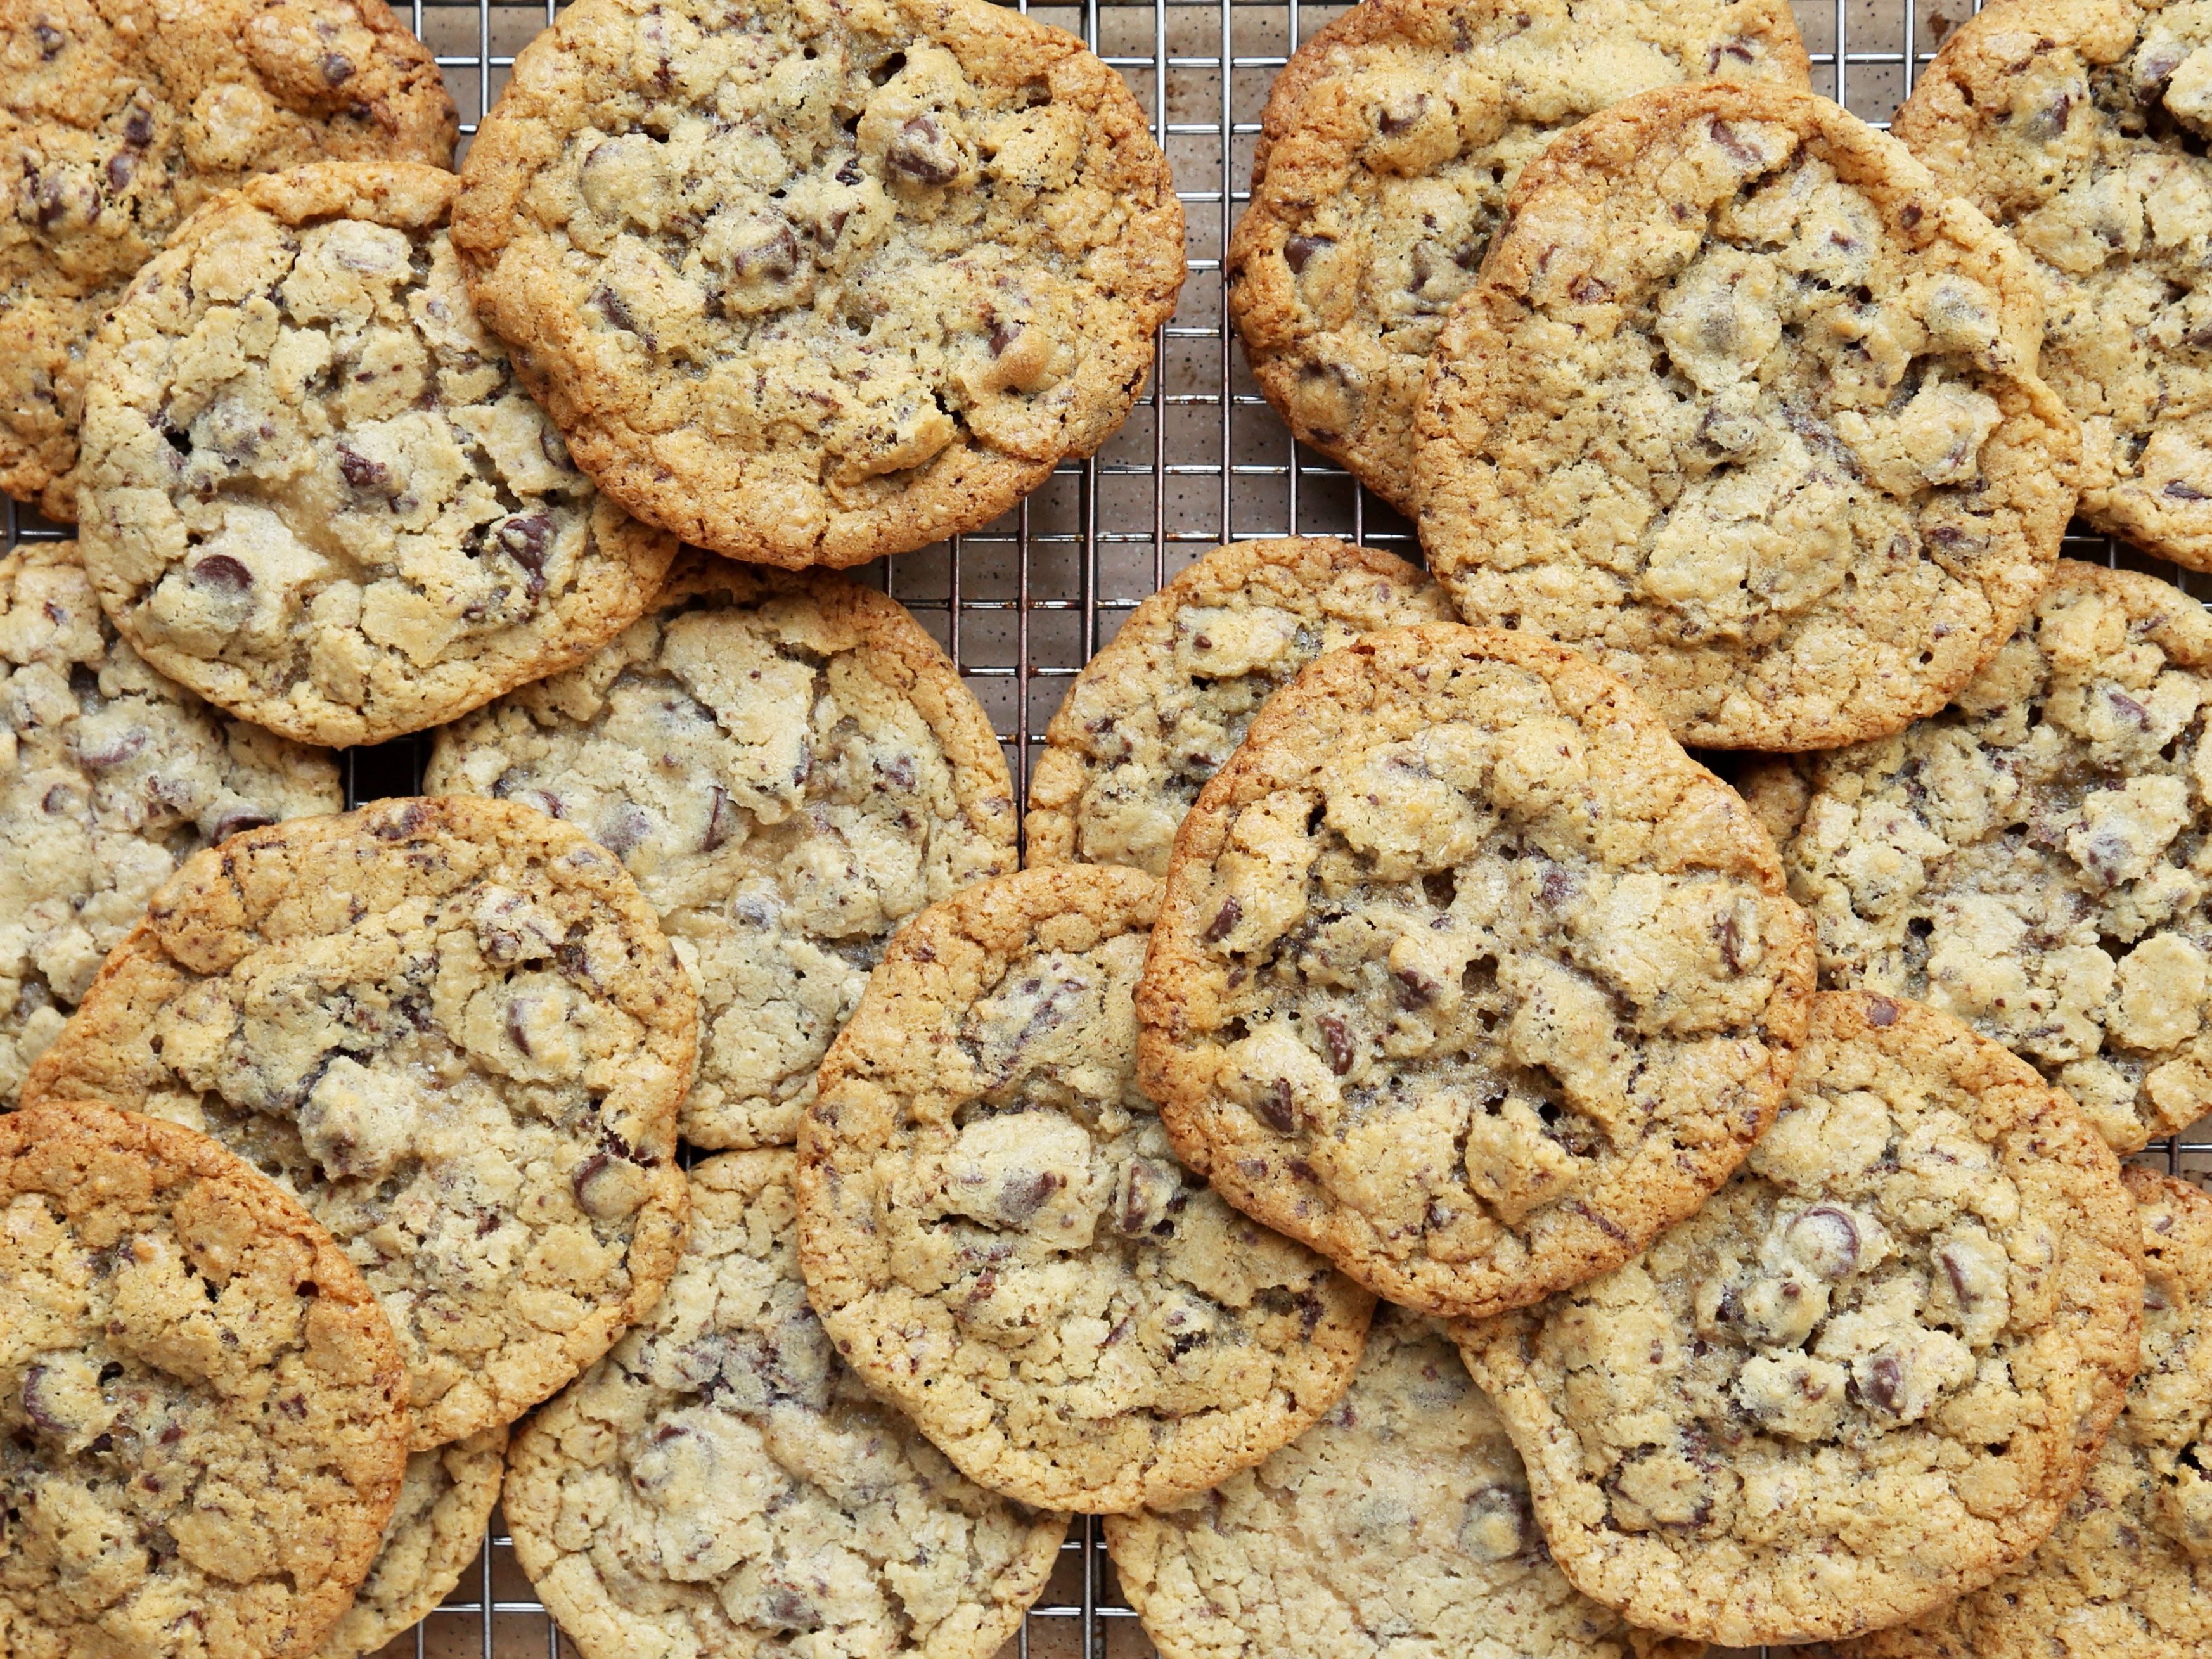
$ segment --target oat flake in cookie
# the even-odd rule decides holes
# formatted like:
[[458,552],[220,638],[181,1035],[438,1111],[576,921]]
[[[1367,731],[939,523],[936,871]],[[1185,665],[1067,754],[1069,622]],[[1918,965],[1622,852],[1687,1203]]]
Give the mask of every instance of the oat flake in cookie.
[[1012,785],[988,718],[933,642],[897,603],[827,572],[790,576],[688,553],[659,598],[659,608],[579,668],[525,689],[440,732],[424,783],[428,793],[508,796],[574,822],[625,860],[699,988],[702,1006],[699,1079],[678,1113],[680,1135],[702,1147],[790,1143],[814,1087],[815,1070],[894,930],[925,905],[1015,864]]
[[1413,421],[1425,371],[1445,314],[1474,280],[1520,171],[1561,131],[1633,93],[1717,75],[1808,88],[1808,59],[1789,7],[1779,0],[1370,0],[1351,9],[1303,46],[1275,80],[1262,118],[1249,207],[1238,222],[1229,254],[1229,307],[1261,388],[1299,438],[1345,463],[1381,495],[1410,514],[1418,504]]
[[1014,1633],[1051,1572],[1069,1517],[1027,1509],[966,1480],[899,1412],[882,1401],[842,1362],[808,1304],[797,1258],[793,1153],[776,1148],[726,1153],[690,1170],[693,1224],[684,1257],[652,1320],[532,1419],[514,1445],[503,1504],[520,1564],[584,1659],[637,1659],[637,1656],[849,1656],[849,1659],[988,1659]]
[[579,0],[517,58],[513,78],[470,149],[454,230],[478,301],[593,477],[635,513],[725,555],[783,566],[851,565],[981,526],[1013,505],[1066,456],[1088,454],[1121,423],[1151,365],[1154,329],[1170,315],[1184,273],[1183,220],[1166,163],[1127,85],[1069,34],[980,0]]
[[29,1065],[58,1033],[106,955],[138,921],[152,892],[192,852],[240,830],[340,807],[343,798],[334,759],[222,715],[152,669],[119,639],[100,611],[72,543],[28,543],[0,557],[0,1107],[13,1105]]
[[0,13],[0,489],[62,522],[76,518],[76,459],[83,398],[86,347],[126,284],[181,222],[211,196],[253,175],[326,158],[448,164],[456,133],[456,113],[431,55],[381,0],[195,0],[185,6],[146,0],[3,0]]
[[77,1659],[122,1654],[151,1659],[295,1659],[324,1634],[353,1597],[399,1491],[408,1434],[405,1372],[391,1329],[358,1273],[297,1203],[210,1139],[177,1126],[90,1104],[52,1103],[0,1117],[0,1650],[14,1659]]
[[1423,544],[1467,621],[1529,629],[1585,652],[1629,682],[1686,744],[1798,751],[1881,735],[1936,709],[1995,652],[2042,587],[2073,503],[2075,422],[2034,372],[2042,326],[2034,281],[2013,243],[1966,203],[1946,196],[1904,148],[1821,98],[1749,82],[1718,82],[1645,94],[1590,119],[1526,171],[1478,283],[1442,331],[1422,409]]
[[1136,1087],[1134,989],[1161,896],[1158,879],[1122,867],[1068,866],[1033,870],[980,886],[925,913],[902,932],[822,1068],[820,1094],[801,1128],[801,1255],[810,1295],[842,1356],[977,1481],[1031,1504],[1093,1512],[1127,1511],[1198,1493],[1290,1441],[1338,1398],[1356,1366],[1373,1299],[1318,1255],[1240,1216],[1178,1162],[1152,1103]]
[[1474,1315],[1522,1305],[1623,1261],[1722,1184],[1779,1104],[1813,988],[1811,926],[1786,896],[1771,845],[1734,793],[1689,758],[1620,682],[1562,648],[1525,635],[1429,624],[1379,634],[1319,659],[1270,702],[1183,823],[1139,997],[1141,1077],[1181,1154],[1238,1208],[1323,1252],[1381,1295],[1431,1312]]
[[682,1243],[685,1193],[674,1158],[674,1110],[693,1073],[696,999],[650,911],[614,859],[573,829],[508,802],[416,799],[251,831],[188,860],[104,968],[73,1020],[32,1070],[24,1099],[93,1098],[201,1127],[297,1194],[360,1268],[397,1328],[409,1370],[417,1450],[512,1420],[597,1359],[657,1298]]
[[2212,625],[2199,601],[2148,575],[2064,562],[2021,629],[1945,710],[1891,738],[1749,770],[1742,787],[1781,844],[1791,892],[1814,916],[1822,984],[1915,997],[1957,1017],[2016,1052],[2069,1092],[2116,1150],[2125,1154],[2212,1111]]
[[1394,556],[1326,538],[1290,537],[1236,544],[1211,551],[1139,606],[1079,673],[1048,729],[1028,794],[1026,863],[1110,862],[1165,875],[1176,830],[1204,785],[1232,753],[1261,705],[1315,657],[1375,629],[1451,618],[1441,589]]
[[138,276],[102,334],[88,373],[81,534],[86,565],[116,625],[156,666],[223,707],[301,741],[366,744],[433,725],[583,658],[644,611],[676,553],[674,538],[629,518],[594,490],[518,380],[505,349],[476,321],[444,224],[458,182],[431,167],[332,163],[257,179],[204,209]]
[[1461,1333],[1474,1376],[1493,1397],[1528,1466],[1535,1510],[1555,1559],[1580,1589],[1643,1626],[1734,1646],[1851,1636],[1923,1615],[2022,1560],[2045,1539],[2081,1486],[2136,1368],[2142,1281],[2136,1218],[2112,1155],[2063,1095],[1997,1045],[1920,1005],[1856,992],[1820,995],[1784,1110],[1732,1182],[1634,1261],[1542,1304]]
[[1164,1659],[1375,1659],[1403,1654],[1463,1655],[1464,1659],[1694,1659],[1698,1644],[1659,1642],[1577,1592],[1551,1560],[1530,1511],[1526,1474],[1495,1411],[1471,1381],[1446,1336],[1424,1317],[1384,1304],[1349,1392],[1294,1443],[1210,1492],[1156,1511],[1108,1517],[1103,1527],[1120,1583]]

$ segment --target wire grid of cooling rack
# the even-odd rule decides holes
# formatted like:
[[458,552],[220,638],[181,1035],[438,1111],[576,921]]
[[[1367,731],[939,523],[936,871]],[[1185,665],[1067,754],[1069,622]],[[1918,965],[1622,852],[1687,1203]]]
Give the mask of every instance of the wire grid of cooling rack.
[[[1248,194],[1251,149],[1270,84],[1291,51],[1346,8],[1285,0],[1081,0],[1071,5],[1016,0],[1017,9],[1076,33],[1130,81],[1170,160],[1188,221],[1189,280],[1158,342],[1158,370],[1126,426],[1091,459],[1065,466],[1016,510],[981,532],[856,572],[902,601],[944,646],[993,719],[1023,796],[1043,731],[1071,678],[1138,603],[1207,548],[1230,540],[1285,534],[1337,535],[1420,560],[1411,526],[1335,466],[1297,445],[1257,392],[1225,321],[1221,271],[1231,228]],[[1883,126],[1943,38],[1980,0],[1794,0],[1818,90]],[[481,1553],[443,1607],[382,1650],[379,1659],[520,1659],[574,1655],[531,1589],[495,1514]],[[1046,1592],[1002,1659],[1143,1659],[1153,1651],[1117,1588],[1096,1520],[1078,1516]],[[462,115],[463,145],[499,94],[517,51],[556,15],[562,0],[501,6],[485,0],[399,0],[435,54]],[[416,790],[428,742],[410,738],[344,756],[349,804]],[[2203,598],[2206,581],[2099,537],[2069,537],[2067,556],[2147,569]],[[2171,1170],[2212,1168],[2212,1119],[2143,1155]],[[7,544],[69,533],[8,504]]]

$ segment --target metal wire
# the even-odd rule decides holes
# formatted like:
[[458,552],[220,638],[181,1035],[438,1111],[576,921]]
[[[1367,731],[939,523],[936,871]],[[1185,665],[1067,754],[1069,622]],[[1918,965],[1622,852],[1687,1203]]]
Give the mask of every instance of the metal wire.
[[[1124,428],[1091,459],[1066,465],[1016,511],[985,530],[857,572],[905,604],[937,637],[991,715],[1023,796],[1042,733],[1072,677],[1137,603],[1208,547],[1230,540],[1285,534],[1339,535],[1419,560],[1411,526],[1339,468],[1298,447],[1255,389],[1226,324],[1221,276],[1230,229],[1247,198],[1251,147],[1271,82],[1294,48],[1345,9],[1292,0],[1011,0],[1020,10],[1076,33],[1128,79],[1170,160],[1188,221],[1189,276],[1176,315],[1159,331],[1158,372]],[[1883,126],[1942,39],[1980,0],[1796,0],[1817,88]],[[384,1659],[519,1659],[573,1655],[517,1566],[496,1515],[480,1557],[442,1607],[384,1650]],[[1078,1517],[1046,1593],[1003,1659],[1142,1659],[1152,1651],[1115,1583],[1096,1520]],[[499,94],[517,51],[554,16],[560,0],[501,6],[486,0],[411,0],[412,26],[432,47],[463,115],[464,143]],[[348,803],[414,791],[428,744],[409,738],[343,756]],[[2142,568],[2197,592],[2198,579],[2096,537],[2069,538],[2066,556]],[[2212,1166],[2212,1120],[2147,1153],[2172,1170]],[[7,544],[69,533],[8,504]]]

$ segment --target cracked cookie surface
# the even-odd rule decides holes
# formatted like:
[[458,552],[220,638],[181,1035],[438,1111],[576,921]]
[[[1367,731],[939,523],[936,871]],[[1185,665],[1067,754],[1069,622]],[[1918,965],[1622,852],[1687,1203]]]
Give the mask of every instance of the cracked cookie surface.
[[798,1261],[793,1152],[763,1148],[711,1158],[690,1170],[693,1224],[684,1258],[653,1316],[517,1435],[503,1499],[519,1561],[585,1659],[687,1655],[851,1656],[851,1659],[989,1659],[1045,1587],[1069,1517],[1030,1510],[968,1481],[899,1411],[880,1401],[842,1361],[809,1305]]
[[1645,1626],[1733,1645],[1846,1637],[1918,1616],[1985,1583],[2033,1552],[2079,1489],[2136,1368],[2142,1280],[2137,1220],[2112,1156],[2064,1096],[1998,1046],[1936,1011],[1870,994],[1823,994],[1783,1111],[1729,1184],[1633,1261],[1546,1303],[1460,1332],[1471,1370],[1493,1398],[1528,1465],[1536,1514],[1559,1565],[1582,1590]]
[[1085,665],[1049,726],[1029,789],[1025,861],[1032,866],[1070,861],[1124,865],[1164,876],[1176,830],[1202,787],[1237,748],[1258,708],[1316,656],[1378,629],[1454,619],[1441,589],[1395,556],[1327,538],[1294,538],[1241,542],[1211,551],[1134,609],[1111,641]]
[[1634,93],[1718,75],[1809,88],[1807,57],[1788,5],[1765,0],[1392,0],[1355,6],[1304,44],[1275,79],[1262,118],[1249,207],[1239,219],[1228,255],[1230,311],[1261,391],[1300,439],[1349,466],[1372,489],[1409,514],[1418,508],[1414,422],[1425,368],[1447,312],[1471,286],[1521,171],[1563,130]]
[[1431,565],[1468,622],[1525,629],[1577,648],[1629,682],[1686,744],[1783,750],[1829,747],[1892,731],[1936,708],[1996,650],[2045,583],[2074,500],[2076,423],[2034,372],[2042,324],[2035,283],[2009,238],[1936,184],[1904,148],[1821,98],[1749,82],[1715,82],[1642,94],[1589,120],[1524,173],[1478,283],[1444,325],[1421,409],[1422,462],[1431,482],[1420,528]]
[[1810,923],[1787,897],[1771,844],[1735,794],[1688,757],[1621,683],[1563,648],[1524,635],[1429,623],[1375,635],[1319,659],[1271,702],[1184,823],[1139,998],[1141,1076],[1182,1155],[1239,1209],[1318,1249],[1382,1296],[1431,1312],[1472,1315],[1519,1306],[1625,1261],[1723,1182],[1778,1108],[1813,986]]
[[1553,1563],[1530,1511],[1526,1472],[1494,1409],[1473,1383],[1444,1332],[1422,1316],[1386,1304],[1379,1308],[1351,1388],[1319,1422],[1255,1469],[1235,1474],[1213,1491],[1158,1510],[1107,1517],[1103,1528],[1120,1583],[1164,1659],[1369,1659],[1445,1653],[1480,1659],[1696,1659],[1698,1644],[1658,1642],[1577,1593]]
[[334,758],[227,718],[152,669],[118,636],[101,611],[72,543],[22,543],[0,559],[0,1108],[14,1104],[28,1067],[58,1032],[108,953],[136,925],[152,892],[191,854],[240,830],[341,807],[343,797]]
[[654,611],[578,668],[520,690],[438,733],[424,791],[512,797],[575,823],[624,860],[701,991],[700,1074],[678,1115],[683,1139],[708,1147],[790,1143],[814,1088],[816,1069],[896,928],[926,905],[1016,863],[1012,785],[988,718],[933,642],[896,601],[828,574],[793,577],[687,553]]
[[0,1648],[18,1659],[76,1659],[93,1652],[192,1659],[289,1659],[305,1651],[344,1609],[374,1554],[400,1486],[409,1431],[405,1374],[391,1328],[357,1272],[297,1203],[211,1141],[181,1127],[95,1105],[53,1102],[0,1117]]
[[680,1249],[686,1194],[674,1157],[676,1107],[693,1073],[696,999],[650,910],[614,859],[573,829],[509,802],[413,799],[247,832],[186,861],[103,969],[71,1023],[32,1069],[23,1099],[88,1098],[181,1121],[210,1133],[299,1197],[361,1270],[392,1319],[408,1366],[417,1450],[511,1420],[579,1374],[653,1304]]
[[1919,79],[1891,130],[1953,191],[2013,233],[2042,283],[2045,321],[2039,372],[2083,425],[2081,515],[2100,529],[2197,570],[2212,568],[2212,161],[2203,154],[2212,129],[2212,7],[2201,0],[2148,7],[2123,0],[2028,0],[1966,21]]
[[2117,1152],[2130,1152],[2212,1110],[2212,1037],[2205,1021],[2212,966],[2212,628],[2197,600],[2147,574],[2064,562],[2020,630],[1944,710],[1894,736],[1834,752],[1752,768],[1741,787],[1778,842],[1793,896],[1813,914],[1823,986],[1873,989],[1926,1001],[2008,1047],[2068,1091]]
[[255,179],[196,215],[133,282],[93,353],[83,437],[82,544],[86,565],[116,625],[155,665],[223,707],[301,741],[366,744],[436,724],[585,657],[648,606],[678,549],[673,538],[631,519],[592,488],[471,307],[445,224],[458,181],[432,167],[331,162]]
[[76,519],[77,442],[84,393],[85,349],[132,276],[206,199],[255,175],[326,158],[449,164],[457,130],[455,110],[431,55],[381,0],[204,0],[185,9],[148,0],[8,0],[0,6],[0,194],[10,209],[0,222],[0,489],[60,522]]
[[721,554],[783,566],[851,565],[982,526],[1042,482],[1061,458],[1089,453],[1121,422],[1152,362],[1154,329],[1171,313],[1184,272],[1183,220],[1166,163],[1127,85],[1069,34],[977,0],[744,0],[734,8],[699,0],[580,0],[528,48],[468,155],[454,233],[488,322],[521,349],[518,361],[593,477],[634,511]]
[[980,886],[922,914],[897,939],[822,1068],[822,1089],[801,1129],[801,1255],[811,1297],[848,1363],[903,1409],[970,1478],[1030,1503],[1091,1512],[1125,1511],[1199,1492],[1290,1441],[1340,1395],[1356,1365],[1373,1299],[1319,1256],[1240,1216],[1178,1162],[1152,1103],[1136,1087],[1134,989],[1160,900],[1158,879],[1120,866],[1060,866],[1032,870]]

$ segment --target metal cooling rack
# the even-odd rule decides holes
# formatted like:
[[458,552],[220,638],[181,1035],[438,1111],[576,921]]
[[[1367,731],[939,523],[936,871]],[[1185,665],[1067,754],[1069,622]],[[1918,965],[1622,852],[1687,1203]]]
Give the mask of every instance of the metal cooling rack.
[[[943,646],[993,719],[1023,799],[1042,733],[1073,677],[1139,601],[1208,548],[1232,540],[1291,534],[1335,535],[1420,560],[1411,525],[1333,465],[1297,445],[1258,393],[1225,321],[1221,272],[1231,228],[1245,201],[1260,110],[1288,53],[1346,7],[1285,0],[1014,0],[1020,10],[1074,33],[1129,80],[1171,162],[1188,216],[1188,277],[1176,313],[1160,333],[1158,371],[1125,427],[1090,460],[1066,465],[1017,509],[984,531],[854,572],[903,602]],[[1883,127],[1943,38],[1980,0],[1793,0],[1819,91]],[[378,1659],[573,1659],[575,1654],[536,1598],[495,1514],[482,1553],[442,1607],[382,1650]],[[1096,1520],[1078,1516],[1044,1595],[1000,1659],[1149,1659],[1153,1650],[1119,1592]],[[517,51],[553,19],[562,0],[519,6],[468,0],[410,0],[413,28],[432,47],[462,115],[463,146],[503,86]],[[428,742],[412,738],[343,756],[348,804],[416,791]],[[2201,596],[2209,581],[2099,537],[2069,537],[2066,556],[2144,569]],[[2173,1170],[2212,1169],[2212,1118],[2143,1155]],[[8,502],[6,545],[68,534]]]

